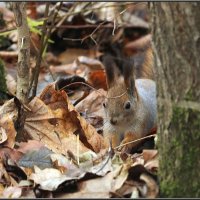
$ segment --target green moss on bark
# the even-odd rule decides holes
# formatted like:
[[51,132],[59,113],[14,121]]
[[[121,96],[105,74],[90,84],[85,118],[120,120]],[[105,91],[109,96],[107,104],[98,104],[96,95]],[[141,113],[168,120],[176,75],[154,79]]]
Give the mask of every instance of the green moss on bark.
[[[170,136],[169,138],[170,142],[166,145],[161,143],[160,149],[165,156],[161,158],[162,160],[160,168],[161,188],[162,193],[162,197],[200,197],[200,172],[199,174],[200,162],[199,158],[200,152],[200,112],[189,109],[185,109],[176,107],[173,107],[173,114],[170,126],[168,131]],[[186,183],[187,187],[184,187]],[[176,170],[173,169],[176,168]]]
[[4,64],[2,60],[0,58],[0,91],[2,92],[6,92],[7,91],[7,87],[6,82],[5,73]]

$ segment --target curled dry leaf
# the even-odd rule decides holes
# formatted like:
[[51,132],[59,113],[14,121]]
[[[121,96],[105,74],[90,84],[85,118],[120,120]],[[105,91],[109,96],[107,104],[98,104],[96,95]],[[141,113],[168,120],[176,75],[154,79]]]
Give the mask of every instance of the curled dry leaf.
[[44,146],[41,142],[34,140],[28,140],[28,142],[23,142],[19,143],[19,146],[18,151],[19,151],[25,154],[26,152],[31,150],[31,151],[35,150],[39,150],[41,147],[45,147]]
[[[4,196],[3,195],[3,192],[5,188],[4,188],[3,184],[0,184],[0,197]],[[0,178],[1,178],[1,177],[0,176]]]
[[79,63],[84,64],[92,70],[99,70],[104,68],[103,65],[99,60],[92,58],[84,56],[80,56],[77,58],[78,62],[81,62]]
[[0,109],[0,133],[1,143],[6,146],[9,147],[13,148],[15,143],[15,138],[17,133],[15,129],[14,122],[17,117],[17,110],[16,106],[14,102],[14,99],[11,99],[3,105]]
[[57,164],[54,167],[59,170],[62,174],[64,174],[69,177],[71,177],[71,179],[84,176],[86,171],[82,170],[82,168],[78,167],[75,165],[64,156],[60,154],[53,154],[52,153],[51,158],[54,164]]
[[54,66],[50,66],[50,69],[52,73],[58,73],[71,74],[71,75],[75,73],[77,68],[77,66],[76,62],[72,62],[74,63],[60,65]]
[[88,49],[82,49],[68,48],[67,50],[61,53],[58,57],[58,61],[64,64],[68,64],[73,62],[80,56],[87,56],[91,58],[93,58],[97,56],[98,52],[96,50]]
[[106,76],[104,71],[102,70],[94,70],[96,71],[92,71],[88,73],[88,78],[87,78],[89,83],[94,87],[97,89],[102,88],[105,90],[107,90],[106,80]]
[[142,155],[144,159],[144,161],[145,163],[151,160],[156,157],[157,157],[158,153],[158,151],[156,150],[143,150]]
[[151,41],[151,34],[148,34],[148,35],[141,37],[141,38],[130,42],[125,45],[124,50],[129,52],[129,50],[132,54],[137,53],[143,50],[149,46]]
[[78,179],[85,175],[84,174],[84,173],[79,176],[81,177],[75,177],[67,176],[66,174],[62,174],[58,169],[51,168],[47,168],[43,170],[42,170],[36,166],[35,165],[34,170],[35,172],[31,174],[30,179],[34,181],[35,183],[40,185],[40,189],[51,191],[53,191],[57,189],[59,185],[66,181],[71,180]]
[[4,14],[3,15],[3,19],[6,21],[14,21],[15,18],[13,12],[8,9],[5,7],[1,5],[0,9],[0,13]]
[[11,182],[11,178],[7,171],[6,170],[4,166],[3,161],[4,160],[0,159],[0,170],[1,168],[0,173],[0,177],[1,183],[5,183],[4,184],[6,183],[7,184]]
[[8,158],[12,160],[13,162],[17,162],[22,156],[24,154],[19,151],[13,148],[7,147],[1,147],[0,150],[0,157],[5,160]]
[[34,150],[30,150],[24,155],[22,157],[18,162],[18,165],[28,168],[33,168],[34,166],[35,165],[41,168],[42,169],[49,167],[52,167],[52,164],[50,156],[53,152],[48,149],[45,147],[41,147],[40,149]]
[[7,187],[9,188],[5,188],[5,190],[3,192],[3,197],[6,198],[17,198],[21,197],[22,192],[22,188],[21,187],[13,186],[15,187],[12,186]]
[[7,88],[9,92],[9,93],[14,94],[16,93],[16,88],[17,84],[15,79],[12,75],[8,74],[6,76],[6,82]]
[[142,175],[141,173],[140,179],[144,181],[146,183],[147,187],[147,195],[146,193],[145,197],[150,198],[156,198],[158,196],[159,188],[158,190],[158,185],[154,179],[150,176],[144,173]]
[[91,157],[89,161],[82,164],[79,165],[84,168],[87,172],[98,175],[99,176],[105,176],[108,172],[112,170],[112,161],[110,156],[110,152],[101,152],[101,155],[100,153],[94,158],[92,159]]
[[95,116],[99,116],[103,118],[104,116],[104,112],[103,108],[102,103],[105,99],[106,93],[106,91],[102,89],[100,89],[96,91],[93,91],[82,101],[76,105],[76,108],[78,112],[83,112],[83,113],[87,111],[87,114]]
[[129,174],[128,172],[129,172],[128,170],[130,169],[131,165],[130,163],[124,163],[123,165],[119,165],[118,168],[119,173],[116,177],[116,173],[115,175],[115,179],[113,183],[112,191],[115,191],[122,187],[122,186],[127,179]]
[[113,173],[109,173],[104,176],[105,177],[100,177],[98,178],[85,181],[82,181],[78,183],[78,191],[73,193],[61,194],[55,197],[58,198],[97,198],[109,198],[112,185]]
[[4,128],[0,127],[0,144],[6,141],[7,139],[7,135]]
[[[29,107],[31,110],[31,112],[27,112],[27,116],[25,125],[25,129],[30,136],[35,140],[39,140],[43,144],[56,153],[61,153],[67,156],[67,150],[71,150],[74,154],[81,153],[88,151],[88,147],[98,153],[102,148],[105,148],[103,137],[99,135],[96,131],[94,127],[87,123],[85,119],[76,111],[74,107],[69,101],[68,97],[64,91],[56,91],[54,88],[54,83],[46,87],[42,93],[40,99],[36,97],[29,103]],[[80,135],[80,141],[77,141],[76,133]],[[77,152],[77,144],[79,147],[79,152]]]
[[147,170],[152,171],[152,172],[157,171],[159,165],[158,158],[158,151],[156,150],[143,150],[143,153],[142,153],[144,160],[145,163],[144,166]]

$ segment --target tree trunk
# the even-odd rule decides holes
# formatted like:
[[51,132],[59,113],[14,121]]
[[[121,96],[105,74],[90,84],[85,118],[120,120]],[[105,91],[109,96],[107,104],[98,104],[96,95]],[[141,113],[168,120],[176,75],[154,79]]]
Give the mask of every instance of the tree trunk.
[[158,133],[158,144],[160,159],[159,175],[161,195],[163,197],[200,197],[200,175],[199,171],[200,167],[200,93],[200,21],[199,13],[200,7],[200,2],[155,2],[150,4],[152,16],[153,42],[155,47],[155,66],[157,73],[158,111],[159,128]]
[[29,77],[30,55],[30,34],[28,24],[27,25],[26,6],[25,8],[26,3],[24,2],[14,2],[12,4],[15,17],[18,34],[18,51],[19,51],[18,55],[18,59],[17,78],[17,96],[22,102],[23,103],[27,103],[28,101]]

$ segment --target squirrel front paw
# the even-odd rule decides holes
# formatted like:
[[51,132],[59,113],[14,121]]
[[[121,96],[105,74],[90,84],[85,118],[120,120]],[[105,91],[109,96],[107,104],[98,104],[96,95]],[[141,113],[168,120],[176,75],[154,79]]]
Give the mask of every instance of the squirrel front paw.
[[139,143],[139,141],[135,141],[140,138],[138,135],[131,132],[127,132],[129,133],[126,133],[125,137],[122,141],[120,145],[124,145],[120,147],[119,146],[118,150],[124,153],[130,153],[132,149],[138,145]]

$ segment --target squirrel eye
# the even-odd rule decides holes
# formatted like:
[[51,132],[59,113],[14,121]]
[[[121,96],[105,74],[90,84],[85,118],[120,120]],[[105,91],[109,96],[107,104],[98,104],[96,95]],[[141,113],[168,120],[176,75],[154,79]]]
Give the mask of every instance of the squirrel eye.
[[106,108],[106,104],[107,103],[103,102],[103,107]]
[[131,108],[131,104],[128,100],[128,102],[126,102],[124,108],[125,106],[126,111],[127,110]]

